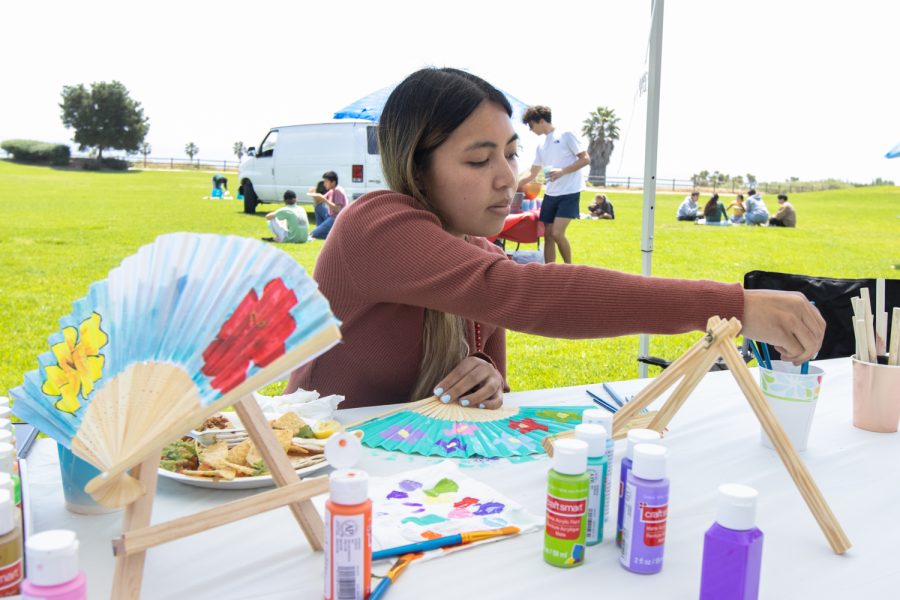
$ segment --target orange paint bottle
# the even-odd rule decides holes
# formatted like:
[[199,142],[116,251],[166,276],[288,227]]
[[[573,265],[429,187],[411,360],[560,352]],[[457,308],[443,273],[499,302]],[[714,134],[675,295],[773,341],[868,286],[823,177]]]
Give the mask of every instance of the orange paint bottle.
[[325,567],[324,600],[364,600],[371,592],[372,521],[372,503],[368,496],[368,474],[357,469],[343,468],[355,464],[361,454],[361,446],[354,436],[347,434],[339,434],[331,437],[326,445],[326,456],[329,462],[340,469],[330,475],[330,496],[325,505]]

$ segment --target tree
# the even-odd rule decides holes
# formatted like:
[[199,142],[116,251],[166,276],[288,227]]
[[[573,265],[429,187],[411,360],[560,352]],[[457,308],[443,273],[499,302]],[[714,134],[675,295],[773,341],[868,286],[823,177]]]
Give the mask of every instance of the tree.
[[757,184],[757,180],[756,176],[749,173],[747,173],[746,176],[747,183],[748,187],[753,188],[755,188]]
[[240,162],[243,156],[246,152],[246,147],[242,141],[234,142],[233,148],[233,152],[236,156],[239,162]]
[[138,151],[147,134],[149,127],[149,119],[145,117],[140,103],[130,98],[129,93],[123,84],[117,81],[92,83],[89,91],[82,83],[76,86],[64,86],[62,93],[61,116],[64,126],[75,130],[73,141],[79,144],[80,152],[95,148],[98,161],[102,159],[102,154],[105,149],[117,149],[132,153]]
[[144,169],[147,165],[147,156],[152,152],[152,148],[150,144],[146,142],[143,142],[140,147],[139,152],[144,158]]
[[619,118],[615,116],[614,110],[600,105],[583,123],[582,133],[589,140],[588,151],[590,163],[589,179],[593,182],[605,183],[607,166],[614,147],[614,142],[619,139],[619,130],[618,126]]
[[194,142],[189,142],[185,147],[185,152],[188,156],[192,164],[194,156],[199,155],[199,148]]

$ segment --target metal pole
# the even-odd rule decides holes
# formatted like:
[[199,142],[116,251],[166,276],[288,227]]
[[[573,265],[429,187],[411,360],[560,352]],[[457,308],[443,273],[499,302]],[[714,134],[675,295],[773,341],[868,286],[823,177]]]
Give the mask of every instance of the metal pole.
[[[651,275],[654,228],[657,158],[659,118],[661,59],[664,5],[664,0],[651,0],[651,11],[652,21],[649,47],[648,92],[647,119],[646,124],[642,235],[641,240],[642,262],[642,275],[647,276]],[[639,346],[639,356],[649,356],[649,335],[641,334]],[[639,377],[644,378],[648,377],[648,365],[639,362]]]

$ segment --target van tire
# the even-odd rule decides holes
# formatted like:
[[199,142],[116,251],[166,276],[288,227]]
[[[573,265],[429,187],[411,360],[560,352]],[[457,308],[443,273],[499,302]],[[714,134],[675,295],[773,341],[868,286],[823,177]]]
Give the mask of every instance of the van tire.
[[253,188],[252,183],[249,181],[243,184],[244,208],[244,212],[247,214],[255,214],[257,205],[259,204],[258,198]]

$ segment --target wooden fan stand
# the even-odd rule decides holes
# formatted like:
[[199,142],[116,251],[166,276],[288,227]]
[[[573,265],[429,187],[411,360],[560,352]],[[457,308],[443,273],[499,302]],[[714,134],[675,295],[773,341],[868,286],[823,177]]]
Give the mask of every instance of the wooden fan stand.
[[140,598],[145,553],[149,548],[287,505],[293,513],[311,547],[315,550],[322,550],[324,542],[324,525],[310,498],[328,491],[328,478],[324,476],[301,481],[271,429],[262,411],[252,396],[248,396],[233,405],[252,441],[259,450],[277,485],[276,489],[235,501],[198,513],[150,526],[153,502],[157,487],[157,471],[160,460],[160,453],[133,468],[132,475],[138,478],[145,487],[146,493],[125,508],[121,537],[113,541],[113,552],[115,556],[115,570],[111,597],[115,600]]
[[734,344],[734,337],[740,332],[741,323],[733,318],[727,321],[714,317],[709,320],[707,335],[667,368],[620,410],[614,415],[613,432],[618,432],[639,412],[682,378],[672,394],[647,427],[662,432],[699,382],[719,357],[723,358],[781,459],[835,553],[843,555],[852,545],[774,414]]

